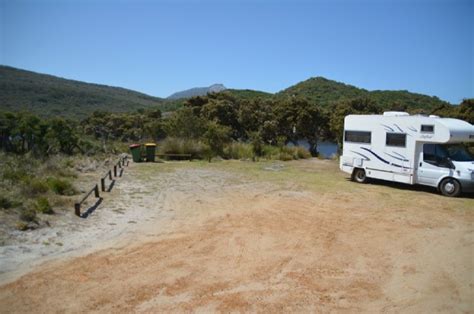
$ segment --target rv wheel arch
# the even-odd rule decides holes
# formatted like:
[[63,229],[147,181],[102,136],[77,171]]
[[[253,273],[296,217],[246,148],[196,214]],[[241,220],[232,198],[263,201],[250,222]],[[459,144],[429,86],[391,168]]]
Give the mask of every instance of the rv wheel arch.
[[458,180],[455,179],[451,177],[447,177],[443,179],[442,179],[438,186],[438,190],[440,191],[442,195],[450,197],[456,197],[460,195],[461,191],[461,185]]
[[354,168],[351,177],[352,180],[358,183],[365,183],[367,182],[367,178],[365,170],[362,168]]

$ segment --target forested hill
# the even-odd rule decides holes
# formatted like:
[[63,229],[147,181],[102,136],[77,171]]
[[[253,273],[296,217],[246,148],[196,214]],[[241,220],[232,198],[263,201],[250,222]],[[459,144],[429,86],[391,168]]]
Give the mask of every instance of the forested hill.
[[11,111],[26,110],[42,116],[62,116],[82,118],[87,116],[94,111],[125,112],[134,111],[141,108],[157,107],[163,103],[162,99],[134,91],[122,88],[76,81],[14,68],[6,66],[0,66],[0,110]]
[[[0,111],[28,111],[44,117],[51,116],[61,116],[73,118],[85,118],[94,111],[115,112],[133,112],[139,109],[154,108],[158,107],[162,111],[172,111],[181,107],[188,98],[174,99],[164,99],[122,88],[76,81],[14,68],[6,66],[0,66]],[[342,101],[366,98],[375,103],[380,109],[397,109],[402,110],[430,112],[434,109],[451,105],[435,97],[403,91],[371,91],[320,77],[316,77],[301,82],[278,93],[274,94],[253,90],[245,90],[227,89],[219,91],[226,87],[217,84],[217,89],[212,91],[225,95],[230,95],[237,99],[249,101],[259,99],[270,99],[277,103],[288,98],[304,98],[314,105],[330,110]]]
[[383,108],[390,108],[398,106],[403,108],[416,109],[422,109],[429,110],[444,105],[449,105],[449,103],[438,98],[410,92],[404,90],[400,91],[384,91],[382,90],[370,91],[350,85],[334,81],[321,77],[314,77],[296,84],[276,94],[277,97],[293,96],[298,97],[303,97],[324,107],[327,107],[343,99],[352,99],[364,97],[370,98]]

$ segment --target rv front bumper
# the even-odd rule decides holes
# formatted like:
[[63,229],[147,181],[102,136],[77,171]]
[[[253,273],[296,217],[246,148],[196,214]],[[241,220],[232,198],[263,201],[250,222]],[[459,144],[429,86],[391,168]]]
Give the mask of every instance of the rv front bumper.
[[474,180],[464,179],[460,179],[461,188],[462,192],[467,193],[474,193]]

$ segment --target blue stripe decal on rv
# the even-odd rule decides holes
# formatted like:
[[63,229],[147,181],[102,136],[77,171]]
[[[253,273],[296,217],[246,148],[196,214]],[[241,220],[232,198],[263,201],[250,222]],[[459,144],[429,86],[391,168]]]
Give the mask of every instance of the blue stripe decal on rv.
[[406,159],[406,157],[397,152],[393,151],[392,152],[392,153],[401,157],[402,158]]
[[351,152],[352,152],[363,157],[365,160],[370,161],[370,158],[365,155],[362,154],[358,152],[351,150]]
[[393,132],[394,132],[394,129],[389,126],[388,126],[384,124],[380,124],[383,126],[387,129],[388,129]]
[[407,167],[403,167],[402,165],[395,164],[388,161],[384,159],[369,149],[362,147],[360,147],[360,148],[369,152],[372,154],[381,161],[389,165],[401,168],[404,168],[411,169]]
[[401,161],[407,162],[410,161],[404,158],[402,158],[386,153],[385,154],[393,158]]
[[378,155],[369,149],[364,147],[360,147],[360,148],[369,152],[372,154],[381,161],[387,164],[390,164],[390,162],[382,158]]
[[400,131],[401,132],[403,133],[404,131],[396,124],[394,124]]
[[403,161],[409,161],[405,156],[397,152],[393,151],[392,152],[392,153],[402,158],[403,159],[405,160]]
[[417,129],[412,126],[411,126],[409,127],[408,128],[408,129],[414,132],[419,132],[416,130]]

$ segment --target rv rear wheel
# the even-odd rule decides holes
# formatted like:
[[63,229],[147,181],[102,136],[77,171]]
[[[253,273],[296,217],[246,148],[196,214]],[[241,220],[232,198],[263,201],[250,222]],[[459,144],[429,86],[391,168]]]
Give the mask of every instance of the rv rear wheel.
[[359,168],[355,169],[352,175],[352,179],[357,182],[360,183],[366,183],[367,181],[367,179],[366,174],[364,169],[360,169]]
[[442,194],[446,196],[455,197],[459,195],[461,191],[461,187],[459,182],[456,180],[452,178],[446,178],[440,183],[439,188]]

